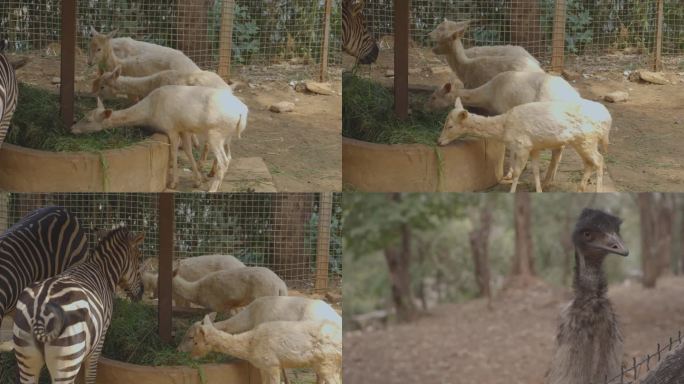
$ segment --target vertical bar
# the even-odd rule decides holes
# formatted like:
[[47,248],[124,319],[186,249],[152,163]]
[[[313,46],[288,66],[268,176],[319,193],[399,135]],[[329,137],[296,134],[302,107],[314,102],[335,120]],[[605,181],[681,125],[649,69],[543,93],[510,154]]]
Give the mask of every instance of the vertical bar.
[[232,46],[233,24],[235,8],[235,0],[224,0],[222,10],[220,36],[219,47],[219,60],[218,73],[222,78],[227,79],[231,78],[230,77],[232,50]]
[[564,68],[564,48],[565,36],[566,14],[566,4],[565,0],[556,0],[553,29],[552,42],[552,47],[551,70],[554,72],[561,73]]
[[333,198],[331,192],[320,193],[320,200],[319,217],[317,239],[316,262],[316,268],[315,291],[319,293],[325,292],[328,288],[328,272],[329,260],[330,238],[330,227],[332,212],[332,206]]
[[174,235],[175,231],[174,202],[174,195],[171,193],[160,193],[158,202],[159,218],[159,264],[158,287],[159,292],[158,315],[158,321],[159,335],[163,342],[170,343],[172,340],[172,264],[174,256]]
[[322,45],[321,52],[321,61],[319,81],[322,82],[326,81],[327,70],[328,66],[329,43],[330,31],[330,21],[332,9],[332,0],[326,0],[325,6],[324,25],[324,32]]
[[662,60],[661,56],[662,52],[663,27],[664,19],[664,0],[658,0],[657,9],[657,20],[656,39],[656,43],[654,55],[654,60],[653,67],[654,71],[660,71],[662,68]]
[[61,55],[60,78],[60,109],[63,123],[67,128],[72,126],[74,118],[74,96],[75,64],[76,26],[76,0],[62,0],[61,17],[62,21],[61,26]]
[[408,85],[409,45],[410,25],[409,18],[410,0],[394,0],[394,34],[394,87],[395,113],[398,118],[403,119],[408,118]]

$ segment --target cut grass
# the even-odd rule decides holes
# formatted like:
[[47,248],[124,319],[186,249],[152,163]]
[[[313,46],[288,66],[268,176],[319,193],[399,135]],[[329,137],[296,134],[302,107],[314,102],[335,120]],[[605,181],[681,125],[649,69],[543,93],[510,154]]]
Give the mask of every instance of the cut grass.
[[[27,84],[19,83],[19,99],[6,140],[9,143],[32,149],[60,152],[68,152],[79,151],[98,152],[103,150],[127,147],[144,139],[150,135],[149,131],[140,128],[124,127],[89,134],[75,135],[71,134],[61,121],[58,95],[44,89]],[[95,108],[96,104],[96,99],[92,97],[77,96],[74,103],[76,120],[82,118],[85,113]],[[128,102],[121,100],[108,100],[105,106],[116,110],[128,107]]]
[[363,141],[381,144],[412,144],[416,143],[435,146],[449,111],[430,113],[424,112],[422,106],[426,99],[425,96],[409,94],[412,107],[412,112],[408,119],[404,121],[396,118],[393,111],[394,99],[392,92],[378,84],[346,71],[343,75],[343,136]]

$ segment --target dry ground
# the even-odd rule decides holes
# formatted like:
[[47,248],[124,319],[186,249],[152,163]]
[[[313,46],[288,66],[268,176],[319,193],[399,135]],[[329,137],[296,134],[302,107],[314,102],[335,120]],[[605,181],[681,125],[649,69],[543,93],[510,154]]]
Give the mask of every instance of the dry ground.
[[[233,143],[232,148],[234,158],[261,157],[266,164],[278,191],[297,192],[332,191],[341,189],[341,84],[339,70],[332,69],[329,74],[331,85],[336,94],[329,96],[313,95],[298,93],[290,86],[290,82],[313,78],[311,67],[284,64],[265,67],[248,67],[238,68],[233,71],[233,78],[248,83],[237,94],[250,108],[248,127],[242,139]],[[58,92],[58,85],[52,83],[60,76],[59,57],[38,53],[27,55],[32,60],[18,72],[18,80]],[[76,92],[89,93],[95,75],[95,69],[87,67],[85,55],[79,54],[76,61]],[[282,101],[290,101],[296,104],[295,112],[284,114],[275,114],[267,110],[270,105]]]
[[[540,281],[531,287],[511,289],[494,300],[491,311],[484,300],[474,300],[466,303],[444,305],[437,307],[416,323],[390,327],[385,330],[369,332],[349,332],[345,336],[344,380],[348,383],[440,383],[463,384],[479,383],[496,384],[542,384],[554,349],[556,326],[561,307],[569,300],[568,292],[551,288]],[[619,316],[625,341],[624,362],[655,352],[657,343],[664,343],[682,329],[684,322],[684,277],[670,277],[659,280],[656,289],[647,290],[635,283],[609,287],[609,295]]]
[[[592,55],[578,58],[567,58],[566,68],[579,73],[580,79],[571,82],[586,99],[599,100],[607,93],[618,90],[628,91],[631,97],[627,102],[618,104],[604,103],[612,114],[611,144],[606,155],[607,174],[610,189],[621,191],[680,191],[684,189],[684,128],[684,57],[665,58],[665,73],[671,84],[666,85],[638,84],[627,80],[625,71],[648,68],[648,58],[637,55],[628,55],[618,52],[599,56]],[[409,61],[410,71],[409,80],[410,86],[420,88],[435,88],[447,82],[452,74],[446,63],[426,48],[411,48]],[[581,162],[572,149],[566,149],[559,171],[558,181],[549,187],[548,191],[574,191],[581,176]],[[393,69],[393,52],[391,38],[384,38],[381,44],[381,51],[377,64],[371,67],[363,66],[357,71],[361,75],[370,77],[389,86],[394,81],[387,73]],[[521,190],[534,190],[530,168],[522,176]],[[542,158],[542,173],[550,158],[550,153],[543,153]],[[344,68],[348,68],[354,63],[349,56],[344,55]],[[491,189],[497,191],[508,191],[510,185],[500,185]]]

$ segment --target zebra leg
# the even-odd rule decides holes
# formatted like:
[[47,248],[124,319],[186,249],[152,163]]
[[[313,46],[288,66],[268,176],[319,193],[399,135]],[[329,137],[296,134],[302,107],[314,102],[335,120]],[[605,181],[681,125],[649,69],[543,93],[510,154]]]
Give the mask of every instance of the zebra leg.
[[97,366],[103,345],[104,337],[102,337],[95,348],[89,356],[85,360],[83,365],[83,369],[85,373],[84,378],[85,376],[84,384],[95,384],[96,377],[97,371]]
[[53,383],[58,383],[71,384],[75,383],[84,360],[84,355],[85,341],[71,345],[64,346],[60,345],[48,344],[44,345],[45,360]]
[[[15,353],[18,369],[18,383],[25,384],[38,384],[40,376],[41,370],[45,363],[44,358],[33,337],[20,330],[15,330]],[[17,333],[21,334],[21,338],[16,337]]]

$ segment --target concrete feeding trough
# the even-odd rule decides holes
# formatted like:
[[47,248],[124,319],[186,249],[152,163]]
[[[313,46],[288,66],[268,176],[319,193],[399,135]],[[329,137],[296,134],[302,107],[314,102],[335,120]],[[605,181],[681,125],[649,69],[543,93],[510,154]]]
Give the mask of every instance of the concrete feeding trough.
[[0,190],[11,191],[35,192],[160,192],[166,189],[169,157],[168,136],[160,134],[155,134],[148,139],[125,148],[105,150],[98,153],[84,152],[54,152],[35,150],[4,143],[0,149]]
[[[261,384],[261,378],[258,370],[246,362],[238,361],[228,364],[206,364],[198,367],[172,366],[164,366],[154,367],[137,365],[113,360],[101,357],[98,364],[97,383],[101,384],[141,383],[150,384],[164,384],[168,383],[181,384],[223,383],[228,384]],[[200,370],[202,370],[203,382],[200,376]]]
[[422,192],[442,191],[447,192],[468,192],[485,190],[497,184],[503,175],[504,144],[485,140],[471,141],[457,141],[445,147],[435,147],[419,144],[405,144],[391,145],[370,143],[343,137],[343,184],[354,190],[370,192],[389,192],[393,191]]

